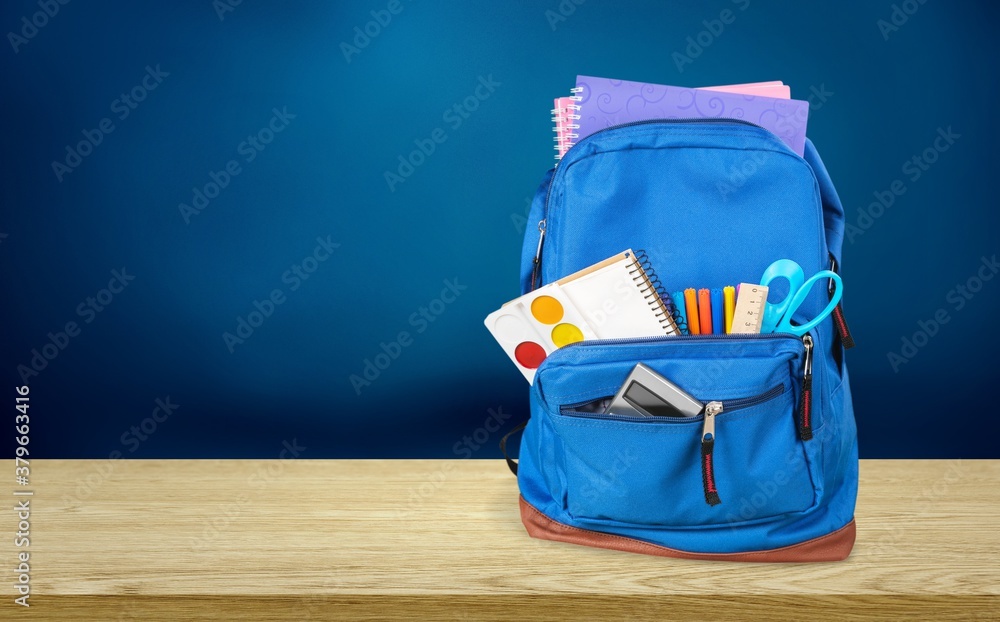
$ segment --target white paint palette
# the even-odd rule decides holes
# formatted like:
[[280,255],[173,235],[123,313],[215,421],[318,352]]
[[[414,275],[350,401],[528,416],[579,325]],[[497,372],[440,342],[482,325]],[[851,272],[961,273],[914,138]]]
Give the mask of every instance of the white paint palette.
[[531,384],[535,371],[552,351],[569,344],[596,337],[578,309],[557,284],[553,283],[509,302],[486,318],[485,325],[507,354]]

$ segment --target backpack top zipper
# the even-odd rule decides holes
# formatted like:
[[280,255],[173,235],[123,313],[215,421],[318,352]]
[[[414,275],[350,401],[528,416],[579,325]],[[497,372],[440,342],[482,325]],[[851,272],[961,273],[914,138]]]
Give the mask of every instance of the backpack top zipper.
[[537,223],[540,233],[538,246],[534,257],[530,287],[531,292],[540,285],[542,252],[552,190],[557,176],[560,170],[559,165],[574,149],[597,136],[613,130],[638,126],[658,124],[686,124],[719,125],[731,124],[747,126],[757,128],[771,136],[789,152],[797,157],[802,157],[787,148],[781,140],[770,131],[757,124],[740,119],[730,118],[679,118],[675,119],[652,119],[629,122],[602,129],[585,137],[571,147],[556,166],[556,171],[553,175],[548,185],[543,212],[543,218]]

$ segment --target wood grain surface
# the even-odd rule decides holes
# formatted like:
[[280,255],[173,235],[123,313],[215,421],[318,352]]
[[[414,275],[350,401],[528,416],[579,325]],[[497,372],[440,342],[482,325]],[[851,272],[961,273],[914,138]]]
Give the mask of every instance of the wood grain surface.
[[[470,460],[79,461],[41,460],[32,462],[31,608],[13,604],[17,547],[6,536],[0,619],[146,620],[165,619],[206,620],[233,618],[288,620],[447,619],[537,619],[604,620],[627,619],[1000,619],[1000,461],[863,461],[857,514],[858,540],[851,557],[844,562],[817,564],[744,564],[672,560],[529,539],[519,521],[516,481],[502,461]],[[14,534],[17,513],[7,512],[5,532]]]

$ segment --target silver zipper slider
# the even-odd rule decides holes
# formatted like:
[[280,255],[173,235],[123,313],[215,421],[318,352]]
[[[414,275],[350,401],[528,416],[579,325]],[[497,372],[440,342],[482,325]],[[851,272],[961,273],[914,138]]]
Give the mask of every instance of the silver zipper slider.
[[540,260],[541,253],[546,230],[546,223],[545,219],[541,219],[538,224],[538,229],[540,233],[538,245],[536,250],[535,259],[536,265]]
[[715,480],[715,469],[713,457],[715,440],[715,417],[723,411],[723,404],[719,401],[712,401],[705,405],[704,422],[701,443],[701,466],[703,486],[706,503],[711,506],[715,506],[721,503]]
[[813,339],[810,334],[807,333],[802,337],[805,350],[804,370],[803,368],[804,377],[811,378],[812,374],[813,358],[813,350],[814,344]]
[[723,411],[723,404],[719,401],[713,401],[706,404],[703,425],[702,442],[706,441],[713,440],[715,436],[715,416],[719,414]]
[[813,438],[812,428],[812,383],[814,342],[812,336],[808,333],[803,336],[803,342],[805,350],[803,369],[802,387],[798,409],[797,424],[799,436],[804,442]]
[[540,233],[538,244],[533,262],[531,277],[530,290],[532,291],[536,289],[540,273],[541,256],[546,228],[546,222],[544,218],[538,222],[538,229]]

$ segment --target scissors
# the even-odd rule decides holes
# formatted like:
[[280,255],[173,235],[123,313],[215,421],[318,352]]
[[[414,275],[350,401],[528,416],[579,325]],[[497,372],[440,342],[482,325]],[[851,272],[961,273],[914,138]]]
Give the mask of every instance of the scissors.
[[[782,301],[773,304],[769,302],[765,303],[762,321],[761,333],[782,332],[802,336],[830,315],[841,299],[843,286],[840,276],[831,270],[821,270],[806,280],[801,266],[793,260],[781,259],[771,264],[764,272],[760,284],[766,286],[779,277],[789,281],[789,293]],[[811,320],[803,324],[791,324],[792,317],[807,298],[814,284],[821,279],[831,279],[830,301],[824,310]]]

